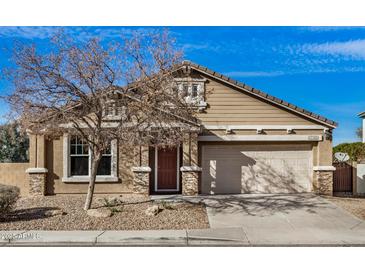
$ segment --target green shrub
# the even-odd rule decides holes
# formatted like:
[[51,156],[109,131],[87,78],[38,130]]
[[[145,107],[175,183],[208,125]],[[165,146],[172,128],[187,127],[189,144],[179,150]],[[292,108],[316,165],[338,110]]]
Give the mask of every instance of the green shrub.
[[19,197],[19,192],[20,194],[19,188],[15,186],[11,186],[5,185],[0,184],[0,216],[7,213],[12,210],[15,204]]
[[337,153],[335,152],[340,152],[347,153],[352,161],[359,161],[365,159],[365,144],[361,142],[356,142],[354,143],[346,143],[340,144],[334,147],[333,150],[333,154]]
[[123,208],[121,208],[111,207],[110,210],[113,214],[115,213],[119,213],[123,211]]
[[28,157],[29,139],[27,135],[20,130],[20,126],[17,122],[8,124],[0,125],[0,162],[28,162],[29,158]]

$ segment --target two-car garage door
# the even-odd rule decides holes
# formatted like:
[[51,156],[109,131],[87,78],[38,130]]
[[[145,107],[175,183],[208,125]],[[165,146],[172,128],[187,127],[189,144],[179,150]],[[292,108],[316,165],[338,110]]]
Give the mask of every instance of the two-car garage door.
[[206,194],[251,193],[286,193],[309,192],[312,190],[312,152],[311,145],[301,144],[276,144],[242,145],[237,144],[227,145],[215,145],[202,145],[202,186],[201,193]]

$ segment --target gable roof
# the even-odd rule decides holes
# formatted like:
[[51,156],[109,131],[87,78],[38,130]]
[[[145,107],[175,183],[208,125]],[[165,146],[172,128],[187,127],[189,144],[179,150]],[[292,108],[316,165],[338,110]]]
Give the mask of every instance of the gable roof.
[[[276,97],[270,95],[257,89],[251,87],[245,84],[226,76],[219,73],[208,68],[192,62],[187,60],[183,61],[181,66],[188,66],[201,73],[217,79],[237,88],[242,91],[264,100],[268,102],[282,107],[292,111],[300,115],[330,127],[331,128],[336,128],[338,125],[338,123],[325,117],[319,115],[312,112],[299,107]],[[365,111],[363,114],[365,115]]]

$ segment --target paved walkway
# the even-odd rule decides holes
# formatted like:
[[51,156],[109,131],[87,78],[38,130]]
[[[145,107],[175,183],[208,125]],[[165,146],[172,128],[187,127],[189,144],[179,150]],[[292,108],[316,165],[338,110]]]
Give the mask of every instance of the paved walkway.
[[241,228],[224,228],[222,229],[183,230],[164,230],[142,231],[14,231],[0,232],[0,246],[237,246],[247,246],[249,244]]
[[194,203],[206,203],[211,229],[193,230],[128,231],[5,231],[0,231],[0,246],[49,245],[54,246],[71,245],[82,246],[205,246],[316,246],[320,245],[327,246],[365,246],[365,223],[323,198],[310,194],[301,195],[236,195],[188,197],[172,197],[163,199],[175,201],[181,199]]

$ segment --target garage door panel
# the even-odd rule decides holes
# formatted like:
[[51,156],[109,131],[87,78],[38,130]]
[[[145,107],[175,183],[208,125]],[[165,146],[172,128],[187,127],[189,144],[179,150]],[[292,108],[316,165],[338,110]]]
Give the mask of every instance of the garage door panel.
[[202,179],[202,192],[206,194],[250,193],[285,193],[308,192],[312,190],[312,154],[310,145],[294,146],[277,145],[273,146],[268,145],[256,146],[221,145],[219,146],[205,145],[202,151],[202,166],[203,170]]

